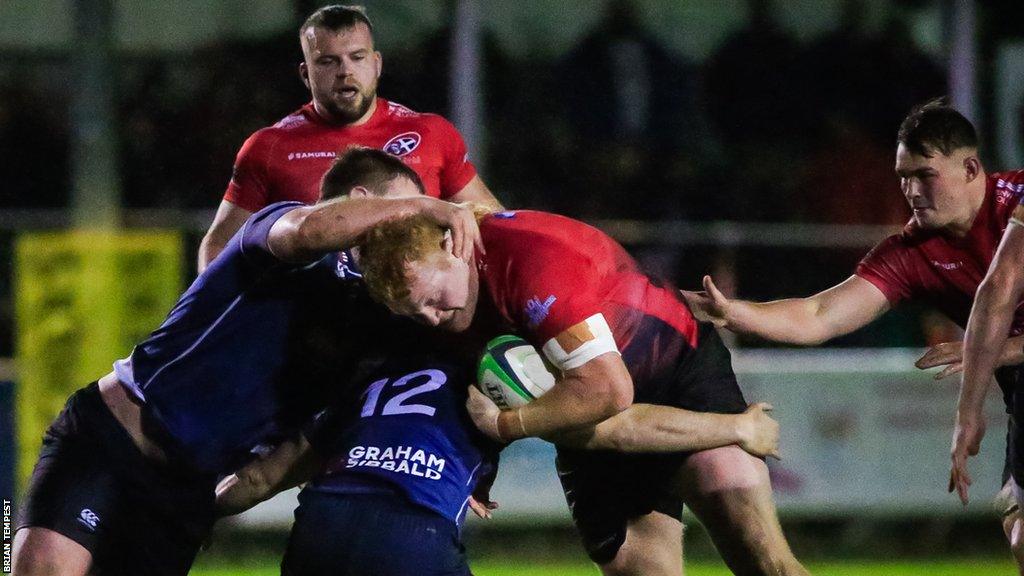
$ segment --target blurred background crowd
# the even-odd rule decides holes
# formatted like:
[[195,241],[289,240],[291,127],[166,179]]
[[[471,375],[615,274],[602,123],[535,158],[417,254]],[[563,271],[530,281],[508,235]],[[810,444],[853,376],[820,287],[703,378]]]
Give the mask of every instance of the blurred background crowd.
[[[573,5],[543,0],[516,3],[479,1],[481,113],[470,144],[471,156],[495,194],[509,206],[547,209],[590,220],[626,219],[679,224],[672,230],[714,230],[699,225],[729,221],[735,231],[750,223],[881,225],[896,230],[909,216],[892,170],[896,127],[912,105],[949,92],[956,0],[842,0],[789,2],[765,0],[591,0]],[[165,209],[190,216],[196,236],[204,229],[229,180],[235,152],[250,133],[281,118],[309,99],[295,69],[301,58],[296,30],[303,17],[322,3],[308,0],[194,2],[145,11],[135,3],[91,2],[114,10],[113,72],[120,201],[126,209]],[[74,1],[12,2],[1,12],[20,17],[0,25],[0,206],[5,238],[24,225],[12,220],[68,208],[72,202],[72,139],[76,65]],[[715,273],[727,290],[761,299],[811,292],[844,278],[877,237],[820,250],[771,241],[737,247],[715,242],[712,233],[685,247],[653,241],[648,233],[630,244],[646,263],[686,287],[696,287],[702,274]],[[379,94],[413,108],[453,117],[449,95],[455,1],[366,1],[385,62]],[[996,142],[995,88],[1001,80],[995,64],[1000,47],[1022,41],[1024,3],[1011,0],[969,2],[976,23],[972,50],[978,55],[972,117],[980,127],[988,171],[1018,167]],[[948,328],[913,309],[836,343],[840,345],[917,345],[949,337]],[[10,273],[0,272],[0,356],[11,356]],[[1023,112],[1013,117],[1016,131],[1024,129]],[[1024,112],[1024,94],[1013,108]],[[173,29],[188,21],[190,31]]]

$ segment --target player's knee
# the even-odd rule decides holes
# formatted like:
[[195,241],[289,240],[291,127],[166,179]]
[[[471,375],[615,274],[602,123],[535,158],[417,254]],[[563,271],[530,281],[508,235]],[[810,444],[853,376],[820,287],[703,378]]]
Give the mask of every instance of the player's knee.
[[695,475],[698,490],[705,494],[711,494],[716,492],[753,490],[767,486],[768,480],[767,469],[764,462],[750,455],[735,445],[698,452],[688,457],[687,466]]

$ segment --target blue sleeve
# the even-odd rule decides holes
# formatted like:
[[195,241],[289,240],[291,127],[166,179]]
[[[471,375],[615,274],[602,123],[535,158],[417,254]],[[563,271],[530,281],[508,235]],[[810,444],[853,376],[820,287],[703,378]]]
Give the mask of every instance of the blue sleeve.
[[273,225],[285,214],[297,208],[306,206],[300,202],[289,201],[271,204],[250,216],[230,242],[235,243],[242,256],[251,263],[259,267],[267,267],[282,263],[280,259],[273,255],[268,246],[268,236]]

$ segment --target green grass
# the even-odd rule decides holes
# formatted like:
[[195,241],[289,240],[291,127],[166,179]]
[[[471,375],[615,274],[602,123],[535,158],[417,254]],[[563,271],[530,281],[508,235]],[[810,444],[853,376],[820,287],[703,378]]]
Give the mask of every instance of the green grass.
[[[906,562],[873,562],[863,561],[810,563],[806,566],[814,575],[855,576],[1004,576],[1017,572],[1011,560],[998,561],[987,559],[974,559],[966,558],[955,560]],[[472,565],[475,576],[594,576],[600,573],[593,566],[576,564],[537,564],[527,565],[510,562],[477,562]],[[191,571],[191,576],[270,576],[279,574],[278,567],[272,563],[253,566],[226,567],[222,566],[200,566]],[[718,563],[688,563],[686,576],[727,576],[731,573]]]

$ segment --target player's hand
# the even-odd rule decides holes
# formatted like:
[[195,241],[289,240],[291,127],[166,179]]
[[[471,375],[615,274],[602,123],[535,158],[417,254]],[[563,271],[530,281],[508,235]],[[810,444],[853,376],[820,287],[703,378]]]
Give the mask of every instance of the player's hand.
[[964,507],[968,504],[968,490],[972,482],[967,466],[968,458],[977,455],[980,445],[985,433],[985,422],[983,414],[964,414],[958,413],[951,446],[951,467],[948,491],[952,493],[955,489]]
[[963,371],[963,343],[959,341],[941,343],[931,347],[915,362],[915,366],[920,369],[925,369],[940,366],[945,367],[935,374],[934,378],[938,380]]
[[456,204],[430,198],[425,198],[423,213],[439,225],[451,231],[452,254],[468,263],[473,257],[475,247],[483,253],[484,248],[475,215],[469,203]]
[[493,440],[503,442],[500,436],[498,428],[498,417],[501,411],[492,400],[477,389],[475,385],[470,385],[466,405],[467,410],[473,422],[480,431]]
[[681,291],[689,307],[697,319],[701,321],[711,322],[718,327],[728,327],[729,317],[730,300],[716,287],[710,276],[705,275],[703,279],[703,285],[705,289],[703,292]]
[[771,404],[761,402],[753,404],[747,408],[745,412],[739,416],[740,420],[739,433],[740,439],[739,446],[748,453],[759,457],[770,456],[780,460],[779,450],[779,423],[769,415],[773,408]]
[[493,515],[492,511],[498,509],[500,505],[496,502],[488,500],[481,501],[477,500],[475,496],[470,496],[469,501],[469,506],[476,516],[482,519],[490,519]]
[[490,500],[490,492],[495,482],[498,470],[498,454],[494,454],[491,465],[486,466],[487,470],[478,480],[469,501],[469,506],[477,516],[483,519],[491,519],[493,511],[499,508],[498,502]]

